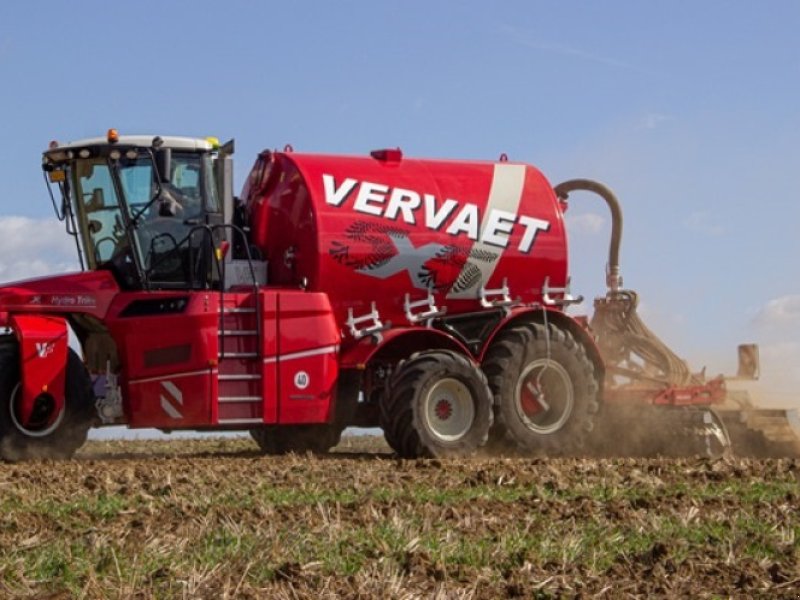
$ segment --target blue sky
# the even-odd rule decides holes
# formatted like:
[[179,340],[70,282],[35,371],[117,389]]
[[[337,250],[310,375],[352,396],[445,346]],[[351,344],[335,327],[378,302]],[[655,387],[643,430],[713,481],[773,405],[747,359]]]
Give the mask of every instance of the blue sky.
[[[50,2],[0,3],[0,171],[5,186],[0,201],[0,280],[61,270],[73,262],[73,251],[52,215],[39,167],[41,152],[52,138],[64,141],[101,134],[111,126],[125,133],[159,133],[237,138],[237,190],[258,151],[290,143],[298,150],[358,154],[377,147],[398,146],[412,156],[493,159],[501,154],[539,166],[554,184],[572,177],[598,178],[616,190],[626,212],[621,265],[626,285],[640,292],[645,320],[697,368],[707,364],[711,372],[735,370],[735,345],[741,341],[761,342],[764,366],[772,378],[800,384],[800,299],[798,166],[800,162],[800,2],[703,2],[409,2]],[[609,222],[603,206],[593,196],[574,196],[569,214],[574,290],[590,298],[602,294]]]

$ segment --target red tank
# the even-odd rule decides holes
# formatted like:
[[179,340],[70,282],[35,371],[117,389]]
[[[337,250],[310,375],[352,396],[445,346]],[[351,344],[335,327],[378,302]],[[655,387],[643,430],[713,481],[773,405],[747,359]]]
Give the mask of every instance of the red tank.
[[339,323],[344,325],[350,308],[355,317],[369,312],[374,301],[382,321],[390,321],[396,326],[409,324],[404,302],[408,293],[412,302],[433,294],[437,305],[451,315],[480,309],[481,291],[502,288],[505,282],[512,298],[527,303],[541,301],[545,278],[551,287],[565,287],[567,276],[567,243],[561,206],[549,182],[535,167],[517,163],[404,159],[399,150],[374,151],[371,157],[330,156],[266,151],[259,156],[242,193],[254,243],[268,260],[268,284],[294,286],[328,293]]

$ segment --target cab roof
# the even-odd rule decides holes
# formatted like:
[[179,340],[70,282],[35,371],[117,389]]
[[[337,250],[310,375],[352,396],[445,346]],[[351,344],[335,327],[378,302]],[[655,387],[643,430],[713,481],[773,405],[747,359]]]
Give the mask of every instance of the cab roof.
[[163,147],[166,147],[179,150],[209,150],[213,149],[212,144],[206,139],[175,136],[137,135],[120,135],[118,141],[114,143],[109,143],[107,137],[98,137],[83,139],[62,144],[57,143],[46,150],[45,154],[52,151],[82,148],[82,147],[102,145],[107,146],[112,146],[116,145],[125,146],[151,147],[154,137],[160,137],[163,141]]

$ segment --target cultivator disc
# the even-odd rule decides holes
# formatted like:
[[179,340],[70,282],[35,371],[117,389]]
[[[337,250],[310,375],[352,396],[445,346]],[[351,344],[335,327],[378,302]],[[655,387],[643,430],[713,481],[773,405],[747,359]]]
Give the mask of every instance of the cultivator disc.
[[682,457],[701,456],[717,458],[731,453],[731,442],[726,425],[716,411],[708,409],[687,408],[667,408],[643,404],[624,406],[606,406],[598,422],[587,449],[589,455],[597,457]]

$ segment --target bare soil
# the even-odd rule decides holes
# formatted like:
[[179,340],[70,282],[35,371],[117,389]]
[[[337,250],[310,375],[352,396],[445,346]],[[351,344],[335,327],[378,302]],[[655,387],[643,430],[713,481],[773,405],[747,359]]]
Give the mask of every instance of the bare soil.
[[793,459],[727,460],[482,458],[467,460],[398,460],[375,438],[349,438],[330,456],[261,457],[250,440],[91,442],[72,461],[0,464],[0,597],[61,598],[303,598],[336,597],[372,598],[745,597],[800,598],[800,461]]

